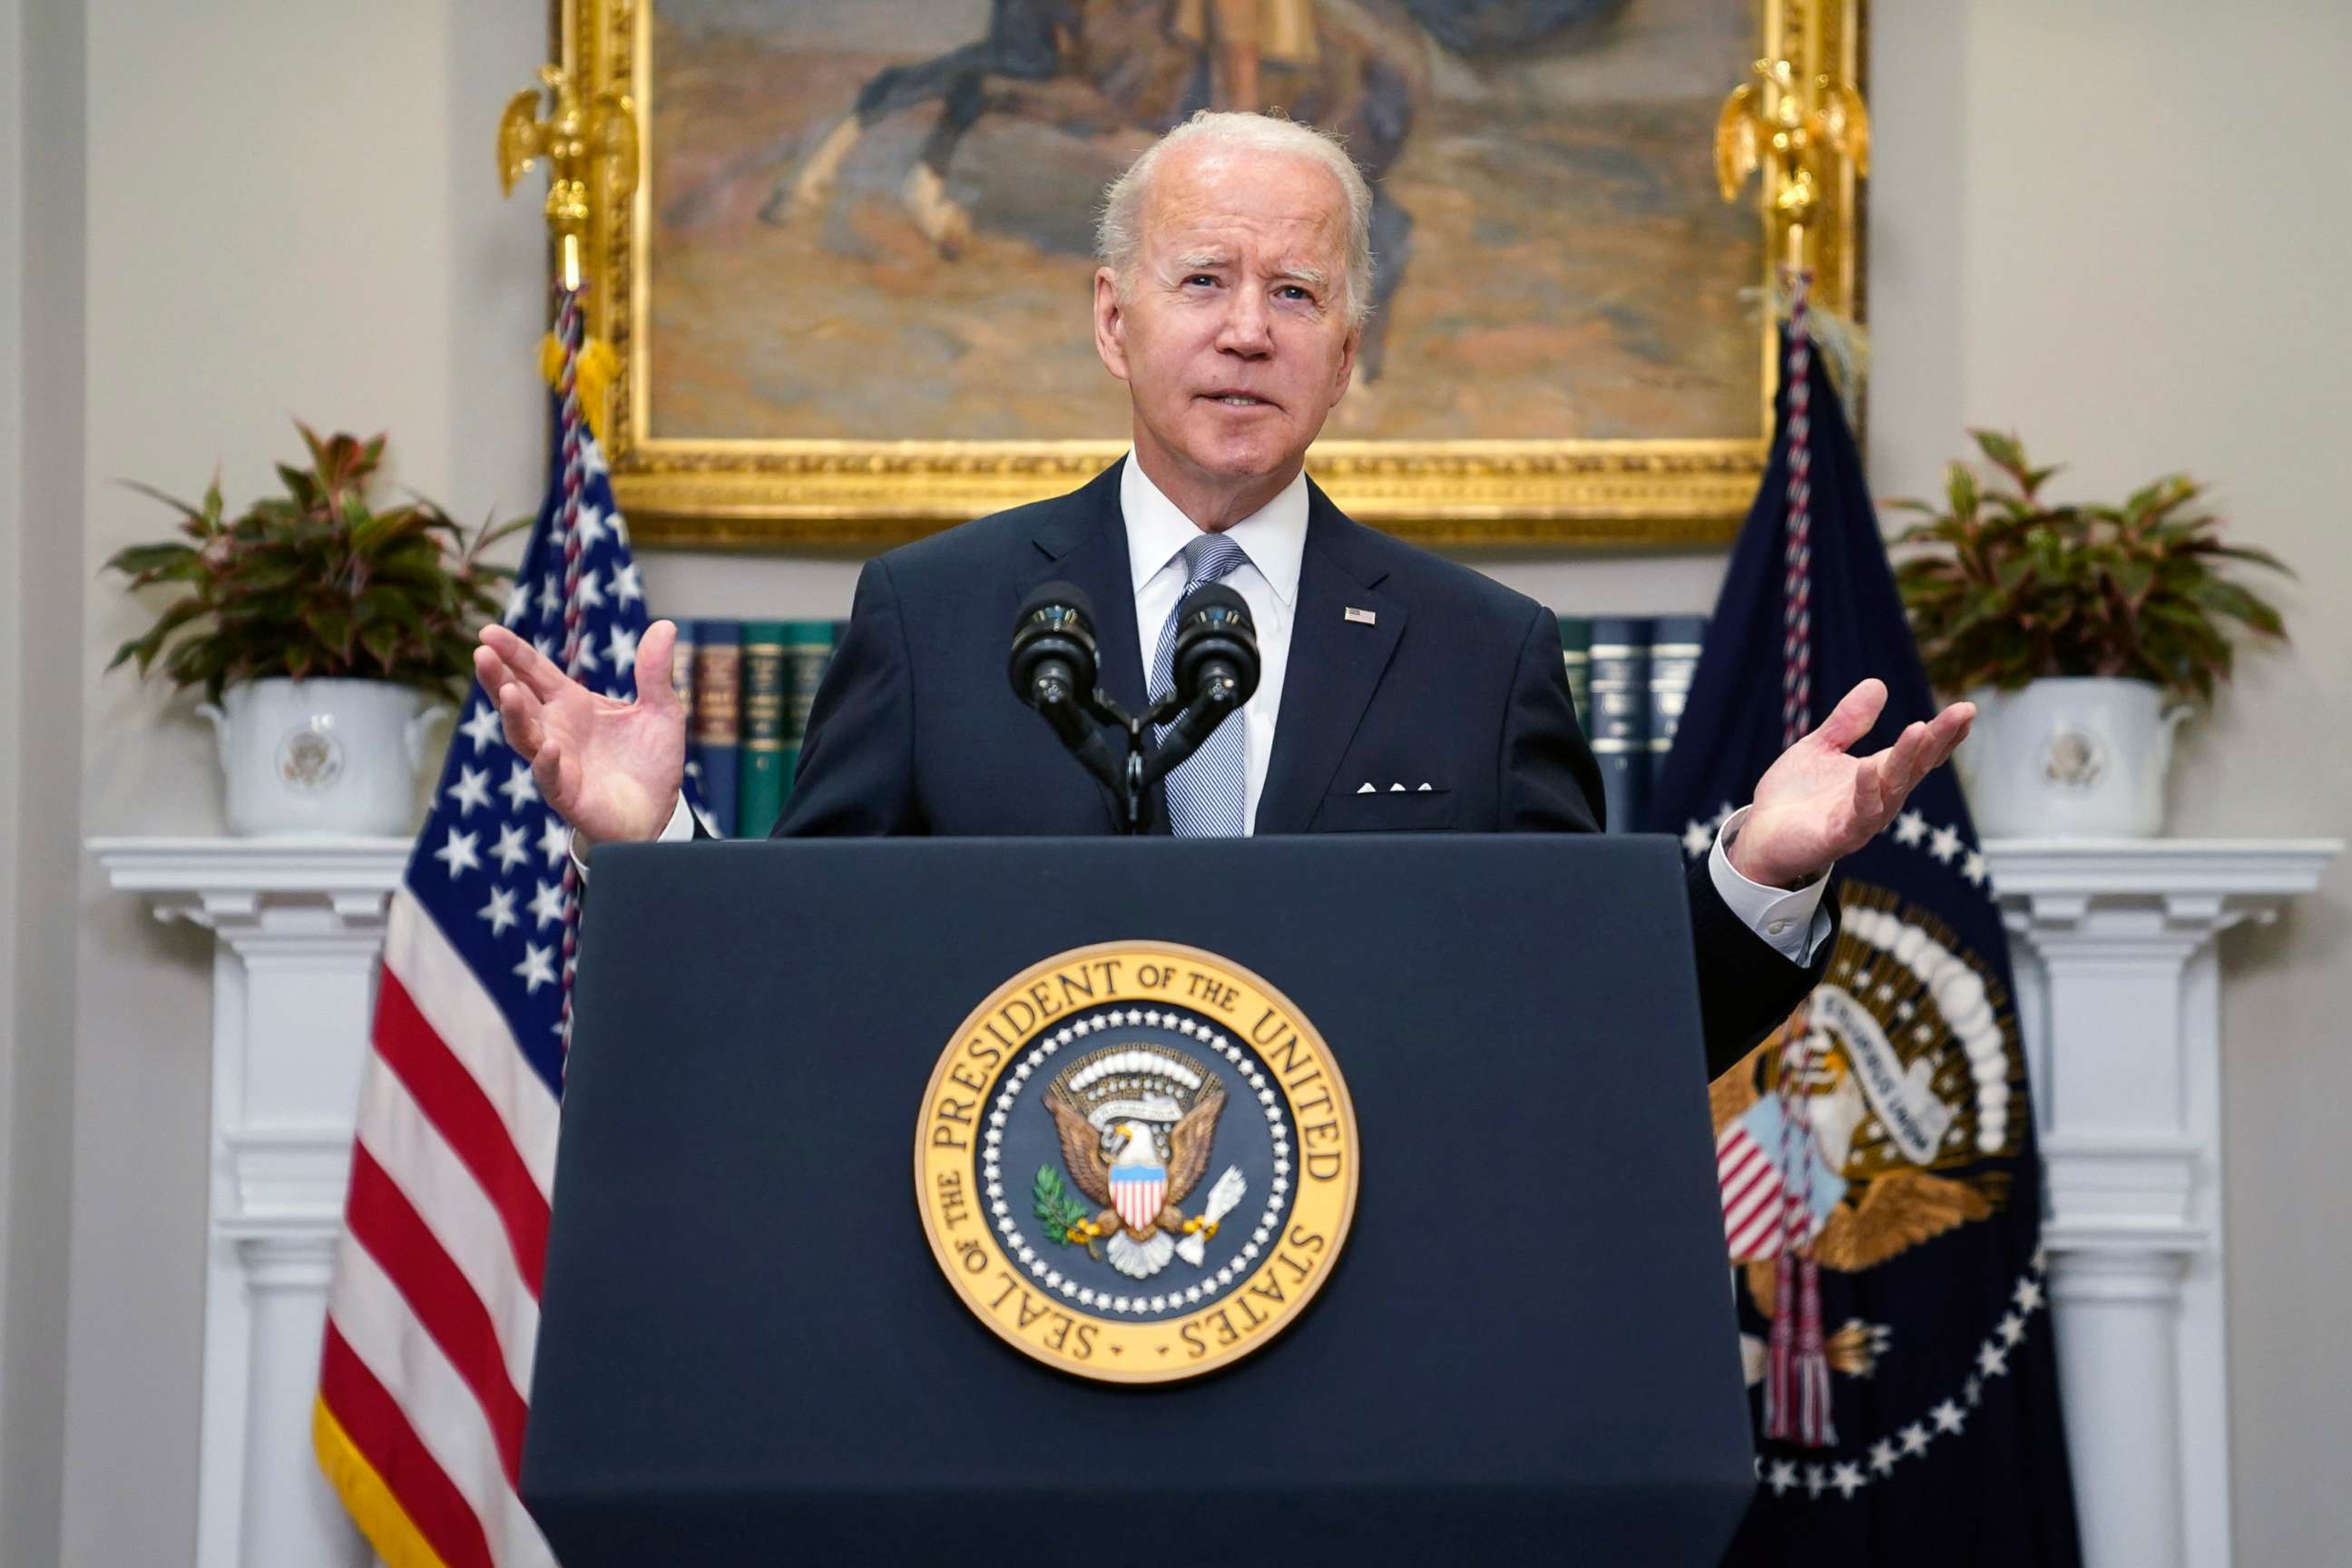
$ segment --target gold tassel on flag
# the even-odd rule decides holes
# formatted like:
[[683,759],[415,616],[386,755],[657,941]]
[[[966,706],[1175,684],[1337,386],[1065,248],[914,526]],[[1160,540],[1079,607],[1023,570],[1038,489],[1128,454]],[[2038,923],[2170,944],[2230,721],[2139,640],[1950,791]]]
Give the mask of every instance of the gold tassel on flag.
[[[600,338],[588,337],[581,349],[575,369],[577,392],[591,430],[600,446],[606,444],[607,393],[617,369],[617,357],[608,342]],[[558,388],[562,372],[563,347],[556,334],[551,331],[541,342],[540,370],[550,388]]]

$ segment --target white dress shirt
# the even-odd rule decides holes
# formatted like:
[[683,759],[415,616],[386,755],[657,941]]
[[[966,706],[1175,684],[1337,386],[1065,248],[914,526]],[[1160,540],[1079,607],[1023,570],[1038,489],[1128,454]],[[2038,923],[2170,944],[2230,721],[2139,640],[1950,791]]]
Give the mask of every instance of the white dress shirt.
[[[1252,834],[1265,780],[1283,691],[1307,522],[1308,495],[1304,471],[1261,510],[1227,528],[1225,537],[1243,550],[1246,559],[1223,580],[1242,595],[1256,627],[1260,666],[1258,688],[1243,708],[1245,739],[1244,834]],[[1127,530],[1138,635],[1147,677],[1163,626],[1176,608],[1188,574],[1181,552],[1202,531],[1163,494],[1131,456],[1123,464],[1119,494]]]
[[[1304,471],[1262,509],[1225,531],[1248,558],[1224,580],[1241,595],[1255,622],[1261,667],[1259,686],[1242,711],[1245,729],[1245,832],[1254,832],[1281,704],[1307,524],[1308,497]],[[1128,539],[1139,647],[1148,664],[1163,625],[1175,607],[1186,576],[1181,551],[1200,531],[1157,487],[1129,453],[1122,467],[1120,496]],[[1831,922],[1819,905],[1829,874],[1792,890],[1754,883],[1733,868],[1727,852],[1751,808],[1744,805],[1726,820],[1710,852],[1709,871],[1715,888],[1731,912],[1780,954],[1800,964],[1810,963]],[[691,838],[692,817],[682,792],[659,841]]]

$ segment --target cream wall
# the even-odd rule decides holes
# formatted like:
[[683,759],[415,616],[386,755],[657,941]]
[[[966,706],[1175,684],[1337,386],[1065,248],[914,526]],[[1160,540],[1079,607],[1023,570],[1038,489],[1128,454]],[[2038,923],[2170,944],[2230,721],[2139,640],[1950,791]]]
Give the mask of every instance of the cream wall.
[[[542,53],[542,9],[412,0],[372,6],[0,3],[0,27],[21,37],[26,90],[0,152],[21,151],[28,177],[0,208],[0,284],[26,318],[0,386],[0,459],[21,430],[25,464],[0,493],[0,541],[26,567],[0,590],[15,655],[0,736],[0,827],[15,848],[13,973],[0,959],[0,1102],[9,1140],[1,1174],[0,1568],[187,1563],[191,1549],[204,1163],[206,941],[153,922],[74,856],[78,834],[217,831],[222,818],[210,742],[176,701],[101,665],[144,621],[98,563],[169,520],[110,482],[126,475],[193,489],[218,458],[232,496],[253,494],[292,437],[288,414],[393,433],[400,477],[467,513],[534,500],[544,416],[525,367],[545,316],[541,257],[530,207],[496,200],[487,144],[498,108]],[[2333,609],[2352,584],[2340,517],[2352,462],[2327,426],[2346,415],[2352,314],[2323,280],[2351,237],[2325,122],[2352,27],[2324,0],[2215,9],[2181,0],[1987,0],[1964,7],[1885,0],[1876,30],[1873,302],[1880,354],[1870,442],[1882,490],[1921,489],[1971,421],[2013,423],[2099,491],[2179,465],[2215,479],[2240,529],[2300,564],[2294,657],[2252,664],[2223,714],[2196,735],[2182,774],[2182,831],[2346,834],[2349,635]],[[2324,1205],[2352,1175],[2337,1109],[2349,1098],[2347,872],[2320,899],[2228,948],[2238,1533],[2246,1563],[2329,1562],[2352,1520],[2340,1482],[2320,1470],[2352,1364],[2342,1323],[2346,1227]],[[855,562],[654,554],[646,563],[655,603],[674,614],[840,613]],[[1496,557],[1481,563],[1565,610],[1701,608],[1721,569],[1710,552],[1666,557]],[[5,394],[37,387],[12,425]]]

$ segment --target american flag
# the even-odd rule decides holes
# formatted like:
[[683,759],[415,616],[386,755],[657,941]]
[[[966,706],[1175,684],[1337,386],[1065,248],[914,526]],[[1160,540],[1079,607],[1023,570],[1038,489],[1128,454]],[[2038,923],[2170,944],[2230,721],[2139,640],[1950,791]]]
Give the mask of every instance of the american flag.
[[[541,801],[527,763],[505,743],[496,707],[477,685],[454,735],[430,812],[390,906],[383,963],[358,1115],[346,1216],[329,1305],[312,1435],[320,1465],[381,1558],[394,1568],[521,1568],[555,1562],[518,1496],[555,1157],[578,901],[562,821]],[[635,648],[649,618],[606,468],[573,386],[581,337],[577,300],[567,296],[560,325],[559,430],[549,485],[503,622],[593,690],[634,700]]]

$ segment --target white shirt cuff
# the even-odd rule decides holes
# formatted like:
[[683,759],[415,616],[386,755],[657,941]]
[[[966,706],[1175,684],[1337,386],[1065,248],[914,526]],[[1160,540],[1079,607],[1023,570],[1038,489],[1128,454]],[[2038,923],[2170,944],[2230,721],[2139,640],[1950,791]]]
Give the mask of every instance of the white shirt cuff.
[[[674,842],[688,840],[693,837],[693,819],[682,789],[670,818],[656,838],[656,842]],[[567,828],[567,851],[581,880],[584,884],[588,877],[588,868],[579,850],[579,840],[576,828]]]
[[1732,867],[1727,851],[1752,806],[1742,806],[1724,822],[1710,853],[1709,869],[1715,889],[1731,912],[1777,952],[1800,966],[1809,965],[1830,928],[1829,915],[1819,906],[1830,874],[1827,870],[1811,883],[1792,890],[1755,883]]

